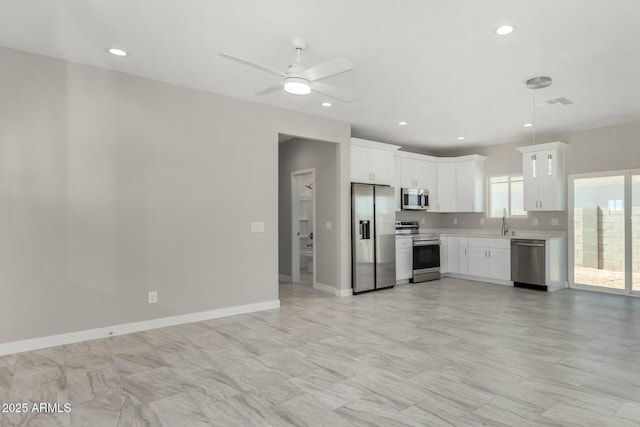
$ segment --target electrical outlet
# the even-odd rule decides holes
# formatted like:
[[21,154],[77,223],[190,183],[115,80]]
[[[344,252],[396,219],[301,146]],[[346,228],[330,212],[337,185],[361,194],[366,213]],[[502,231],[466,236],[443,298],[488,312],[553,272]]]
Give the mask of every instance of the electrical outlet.
[[158,292],[156,291],[151,291],[149,292],[148,293],[148,304],[154,304],[158,302]]
[[480,218],[480,225],[484,225],[485,224],[485,220],[482,216],[482,218]]
[[559,219],[557,218],[552,218],[551,221],[551,225],[554,226],[559,226]]
[[453,224],[456,225],[457,225],[458,221],[458,220],[457,218],[453,218]]
[[425,225],[425,219],[423,216],[420,220],[420,224],[423,225]]
[[538,226],[538,218],[533,218],[533,226]]
[[265,226],[264,222],[251,222],[251,231],[252,233],[263,232],[265,231]]
[[326,221],[326,228],[327,230],[331,230],[332,228],[332,222],[330,221]]

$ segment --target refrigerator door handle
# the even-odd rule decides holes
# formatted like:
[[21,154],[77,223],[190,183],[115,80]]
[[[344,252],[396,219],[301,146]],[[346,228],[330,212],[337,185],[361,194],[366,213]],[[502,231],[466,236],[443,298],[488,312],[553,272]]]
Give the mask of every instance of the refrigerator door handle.
[[368,220],[360,220],[360,239],[363,240],[370,240],[370,221]]

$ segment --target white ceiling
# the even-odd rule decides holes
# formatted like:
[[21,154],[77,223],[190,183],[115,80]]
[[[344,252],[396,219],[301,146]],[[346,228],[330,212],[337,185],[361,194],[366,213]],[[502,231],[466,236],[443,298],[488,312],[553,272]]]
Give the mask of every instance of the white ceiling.
[[[102,67],[244,99],[351,122],[354,136],[420,148],[441,149],[506,142],[531,137],[531,130],[521,126],[533,118],[533,94],[523,82],[532,76],[547,75],[554,79],[552,87],[535,92],[539,100],[566,96],[575,104],[538,110],[535,127],[545,136],[549,125],[554,133],[640,120],[640,0],[400,0],[0,0],[0,45]],[[218,57],[218,52],[232,53],[285,71],[295,55],[289,40],[295,36],[306,39],[309,45],[302,58],[310,66],[342,55],[354,62],[355,70],[325,81],[353,92],[358,98],[353,104],[334,101],[330,109],[319,106],[326,98],[320,95],[297,96],[281,92],[256,97],[255,92],[278,81],[277,77]],[[117,46],[131,52],[128,58],[117,58],[106,53],[105,47]],[[506,22],[517,27],[510,36],[497,36],[493,30]],[[406,127],[397,126],[399,120],[409,121]]]

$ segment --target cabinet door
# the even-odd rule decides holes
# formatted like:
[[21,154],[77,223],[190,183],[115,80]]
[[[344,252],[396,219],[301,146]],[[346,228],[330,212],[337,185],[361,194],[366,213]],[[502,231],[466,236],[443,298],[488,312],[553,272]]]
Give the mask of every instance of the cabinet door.
[[540,188],[539,181],[540,163],[536,155],[538,153],[523,153],[523,185],[524,209],[527,211],[538,211]]
[[472,161],[463,161],[455,164],[456,172],[456,203],[455,207],[457,212],[472,212],[476,209],[474,205],[475,199],[475,180],[476,170],[475,162],[471,160]]
[[453,273],[459,273],[459,250],[458,237],[452,236],[448,236],[448,244],[446,249],[447,257],[447,264],[448,272]]
[[468,274],[472,276],[481,277],[488,277],[489,273],[488,256],[488,249],[480,247],[474,247],[470,246],[468,249]]
[[425,189],[429,191],[429,211],[436,211],[437,206],[438,202],[437,191],[437,164],[433,162],[426,162],[427,181]]
[[564,168],[563,153],[558,150],[546,150],[538,153],[538,161],[540,165],[540,191],[539,210],[548,211],[554,211],[565,210],[564,199],[565,201],[565,189],[566,181],[564,175]]
[[414,171],[417,160],[413,159],[405,158],[399,158],[398,165],[400,169],[400,186],[403,188],[416,188],[416,180]]
[[370,150],[366,148],[352,145],[351,148],[351,181],[361,183],[372,183],[372,176],[370,170]]
[[448,250],[450,237],[442,236],[440,238],[440,273],[448,273],[449,271]]
[[510,271],[511,266],[510,259],[510,249],[494,248],[489,248],[489,271],[487,277],[504,280],[510,280],[511,276]]
[[372,181],[377,184],[393,185],[394,177],[394,152],[385,150],[370,149],[370,171],[372,174]]
[[413,255],[411,246],[410,248],[396,248],[396,281],[411,279],[413,274],[412,265],[412,257]]
[[413,166],[416,185],[418,189],[428,189],[428,178],[427,174],[428,162],[421,160],[416,160]]
[[459,253],[458,260],[458,273],[461,274],[468,274],[469,269],[468,271],[469,248],[466,246],[459,246],[458,255]]
[[456,212],[456,163],[437,163],[437,203],[433,211],[442,212]]

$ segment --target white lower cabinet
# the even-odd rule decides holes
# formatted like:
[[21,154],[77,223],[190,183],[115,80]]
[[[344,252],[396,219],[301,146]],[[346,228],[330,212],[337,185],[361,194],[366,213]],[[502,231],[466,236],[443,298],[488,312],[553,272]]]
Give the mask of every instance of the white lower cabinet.
[[406,237],[396,237],[396,283],[408,283],[413,274],[413,267],[412,263],[413,259],[413,254],[412,237]]
[[458,261],[459,257],[458,250],[458,236],[445,236],[441,238],[440,256],[441,258],[441,273],[458,273]]
[[468,238],[469,247],[468,274],[472,276],[503,280],[510,280],[510,240],[505,238]]
[[443,250],[446,250],[446,269],[442,272],[470,276],[480,279],[489,279],[501,282],[510,280],[510,239],[506,238],[484,238],[468,237],[446,236],[446,244]]
[[466,275],[468,272],[468,238],[464,237],[458,237],[458,268],[457,273]]

